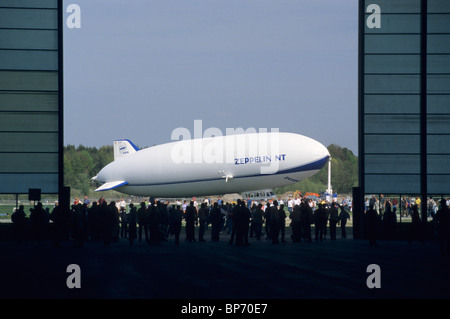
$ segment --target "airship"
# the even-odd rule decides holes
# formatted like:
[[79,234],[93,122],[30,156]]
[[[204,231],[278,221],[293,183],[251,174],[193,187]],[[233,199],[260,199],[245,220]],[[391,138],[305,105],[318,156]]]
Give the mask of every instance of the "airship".
[[327,162],[330,156],[326,147],[316,140],[296,133],[278,132],[257,132],[179,140],[146,148],[140,149],[128,139],[114,140],[114,161],[106,166],[92,179],[101,184],[95,191],[104,191],[113,189],[125,194],[161,198],[175,198],[218,195],[237,193],[251,194],[263,190],[262,194],[271,193],[272,189],[301,181],[317,173]]

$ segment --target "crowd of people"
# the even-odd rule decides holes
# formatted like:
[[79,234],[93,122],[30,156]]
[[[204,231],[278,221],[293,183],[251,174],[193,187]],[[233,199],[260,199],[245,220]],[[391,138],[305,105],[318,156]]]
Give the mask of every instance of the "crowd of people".
[[396,235],[397,219],[397,213],[401,217],[409,217],[411,220],[411,230],[408,236],[408,242],[415,240],[423,241],[426,231],[426,226],[429,218],[432,228],[432,237],[437,238],[440,244],[442,254],[450,254],[450,209],[449,211],[450,200],[442,198],[439,202],[434,201],[432,197],[427,199],[426,211],[421,211],[422,207],[420,197],[403,197],[400,202],[397,198],[385,198],[383,194],[378,197],[374,195],[365,199],[364,218],[365,229],[371,246],[376,246],[376,239],[381,229],[385,239],[395,239]]
[[[35,241],[39,243],[50,234],[54,246],[60,246],[61,242],[68,239],[73,241],[74,247],[83,247],[87,241],[102,241],[106,248],[121,239],[129,240],[129,246],[137,242],[145,242],[151,245],[159,245],[173,235],[175,244],[179,245],[184,220],[185,242],[205,241],[205,231],[211,226],[211,241],[218,242],[223,233],[228,233],[227,240],[230,245],[245,246],[250,245],[248,237],[253,237],[258,241],[263,239],[274,244],[286,242],[287,219],[289,219],[290,239],[295,243],[302,242],[323,241],[329,232],[330,240],[336,240],[337,226],[341,227],[341,238],[347,238],[346,226],[351,217],[348,210],[349,206],[297,197],[289,199],[286,207],[282,200],[259,201],[239,200],[235,203],[225,203],[220,198],[214,202],[207,200],[199,204],[194,199],[188,203],[159,201],[152,198],[137,205],[131,203],[127,204],[124,200],[107,202],[103,197],[92,203],[86,196],[83,202],[76,199],[68,212],[56,204],[51,213],[39,203],[31,210],[28,218],[22,205],[12,216],[16,237],[19,242]],[[375,245],[377,227],[382,219],[387,239],[394,239],[396,216],[390,200],[383,201],[382,209],[376,207],[377,200],[374,196],[364,214],[365,226],[370,244]],[[450,253],[450,214],[446,201],[442,200],[439,208],[433,215],[436,219],[442,250]],[[412,205],[413,229],[420,220],[417,205]],[[48,227],[51,220],[52,226]]]
[[[329,221],[330,239],[336,240],[336,226],[341,224],[342,238],[346,237],[346,224],[351,216],[343,205],[338,211],[338,205],[319,204],[317,208],[314,201],[293,197],[286,208],[282,200],[258,201],[247,201],[238,199],[235,203],[226,203],[220,198],[214,202],[206,199],[200,204],[194,199],[188,203],[159,201],[152,198],[137,205],[131,203],[127,204],[124,200],[107,202],[103,197],[93,203],[86,196],[83,202],[76,198],[69,211],[65,210],[56,203],[51,212],[39,203],[31,210],[28,218],[22,204],[12,216],[15,234],[19,242],[27,242],[31,240],[39,242],[49,236],[55,246],[60,246],[61,242],[68,239],[72,240],[75,247],[83,247],[87,241],[101,241],[107,247],[121,239],[127,239],[132,246],[135,242],[144,242],[154,245],[158,245],[174,236],[175,245],[179,245],[183,222],[186,242],[205,241],[205,231],[211,226],[211,241],[219,241],[222,234],[226,232],[229,245],[245,246],[250,245],[249,236],[259,241],[264,239],[274,244],[286,241],[287,218],[290,218],[291,238],[293,242],[311,242],[313,237],[318,241],[322,241],[327,235],[327,225]],[[315,234],[311,234],[311,226],[314,225]]]
[[[374,210],[379,214],[383,215],[385,211],[389,209],[393,212],[398,214],[401,217],[412,217],[415,208],[420,209],[422,201],[420,197],[404,196],[400,198],[395,197],[389,198],[380,193],[379,197],[374,195],[365,198],[365,211],[366,213],[372,204]],[[427,214],[427,218],[434,218],[441,204],[440,201],[437,201],[430,196],[427,200],[426,206]],[[450,206],[450,198],[445,199],[445,206]]]

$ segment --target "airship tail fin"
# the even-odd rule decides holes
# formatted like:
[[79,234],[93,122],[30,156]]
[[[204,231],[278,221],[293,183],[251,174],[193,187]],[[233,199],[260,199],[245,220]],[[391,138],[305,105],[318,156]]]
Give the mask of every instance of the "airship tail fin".
[[113,182],[109,182],[105,183],[101,186],[95,190],[95,192],[102,191],[104,191],[114,189],[123,186],[128,185],[128,182],[124,181],[115,181]]
[[122,140],[118,140],[114,141],[114,160],[115,160],[119,158],[136,152],[139,151],[139,148],[129,140],[127,139],[120,139]]

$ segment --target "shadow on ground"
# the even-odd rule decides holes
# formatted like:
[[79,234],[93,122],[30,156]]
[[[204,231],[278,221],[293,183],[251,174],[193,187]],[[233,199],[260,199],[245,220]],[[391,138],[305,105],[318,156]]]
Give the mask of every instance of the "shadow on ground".
[[[250,237],[250,246],[228,246],[229,234],[222,234],[219,242],[201,242],[189,243],[182,240],[179,246],[175,246],[173,237],[156,247],[143,242],[136,242],[131,248],[126,239],[121,239],[106,249],[101,242],[86,242],[84,248],[74,248],[70,241],[63,243],[63,247],[54,248],[49,241],[19,246],[16,242],[0,242],[2,253],[0,298],[26,298],[141,299],[310,299],[331,298],[335,299],[408,298],[419,298],[448,299],[450,295],[450,256],[441,256],[437,242],[378,241],[378,247],[370,247],[366,240],[343,239],[339,237],[334,242],[329,239],[322,242],[300,243],[287,242],[274,245],[264,239],[260,241]],[[366,281],[371,274],[366,271],[369,264],[379,264],[381,288],[368,289]],[[81,288],[68,288],[66,281],[71,274],[67,272],[67,267],[72,264],[79,265]]]

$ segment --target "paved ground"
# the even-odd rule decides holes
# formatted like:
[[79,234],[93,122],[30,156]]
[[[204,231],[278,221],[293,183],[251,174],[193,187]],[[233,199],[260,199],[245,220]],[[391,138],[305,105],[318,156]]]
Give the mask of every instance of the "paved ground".
[[[265,240],[259,242],[251,238],[251,246],[241,247],[227,245],[228,235],[222,233],[220,242],[202,242],[188,243],[183,240],[176,247],[172,238],[157,247],[138,242],[131,248],[125,238],[107,248],[98,242],[87,242],[84,248],[73,248],[70,242],[65,242],[61,248],[52,248],[49,242],[19,246],[13,242],[0,242],[2,256],[0,268],[2,276],[0,298],[84,298],[104,298],[185,299],[260,299],[384,298],[446,298],[450,298],[450,257],[440,255],[438,243],[433,242],[379,241],[378,247],[369,247],[367,240],[341,239],[309,243],[294,243],[290,241],[274,245]],[[69,289],[66,284],[69,274],[66,267],[71,264],[79,264],[81,288]],[[366,271],[369,264],[379,264],[381,288],[368,289],[366,281],[371,274]]]

